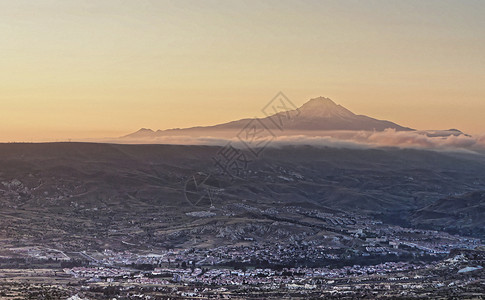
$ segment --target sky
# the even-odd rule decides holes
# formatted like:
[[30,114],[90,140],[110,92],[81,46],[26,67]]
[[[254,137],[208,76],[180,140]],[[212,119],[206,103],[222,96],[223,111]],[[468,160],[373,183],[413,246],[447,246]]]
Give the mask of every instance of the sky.
[[281,90],[298,106],[313,97],[322,96],[328,97],[356,113],[393,121],[402,125],[418,129],[440,129],[457,128],[471,134],[485,134],[485,1],[389,1],[323,1],[263,1],[218,1],[68,0],[0,0],[0,141],[46,141],[121,136],[142,128],[162,129],[215,124],[247,117],[263,116],[261,109]]

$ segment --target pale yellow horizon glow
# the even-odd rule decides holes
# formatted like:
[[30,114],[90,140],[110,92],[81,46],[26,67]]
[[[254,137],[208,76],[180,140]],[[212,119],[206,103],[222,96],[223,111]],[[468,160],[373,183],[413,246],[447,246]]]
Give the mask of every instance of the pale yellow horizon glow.
[[485,134],[485,20],[482,16],[485,6],[483,1],[189,1],[128,1],[20,0],[0,2],[0,141],[48,141],[122,136],[142,128],[163,129],[215,124],[248,117],[262,116],[261,109],[278,91],[282,91],[299,106],[312,97],[326,96],[356,113],[387,120],[416,129],[443,129],[456,128],[471,134]]

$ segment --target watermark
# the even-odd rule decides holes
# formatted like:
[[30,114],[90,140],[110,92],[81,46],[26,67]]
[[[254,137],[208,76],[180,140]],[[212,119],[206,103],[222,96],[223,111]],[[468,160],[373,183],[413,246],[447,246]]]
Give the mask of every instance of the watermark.
[[222,173],[227,175],[231,177],[231,179],[242,176],[243,171],[247,170],[250,162],[251,162],[246,155],[242,150],[235,147],[230,143],[219,150],[217,154],[213,159],[215,163],[215,167]]
[[264,150],[276,137],[272,131],[267,127],[261,119],[255,118],[250,121],[237,135],[237,137],[246,148],[251,152],[253,156],[258,157]]
[[285,126],[285,122],[289,122],[300,115],[300,110],[294,104],[286,95],[280,92],[262,109],[263,114],[279,129],[283,131]]
[[195,206],[210,205],[210,207],[213,207],[215,201],[221,192],[222,190],[217,180],[209,174],[198,172],[190,177],[185,183],[184,188],[184,195],[186,200],[190,205]]
[[[300,114],[299,110],[288,97],[280,91],[273,99],[264,106],[261,110],[266,117],[262,119],[260,118],[253,118],[243,127],[236,137],[243,146],[246,151],[235,146],[230,142],[220,149],[212,159],[218,174],[226,176],[232,181],[238,178],[242,178],[248,172],[250,163],[259,157],[264,151],[277,137],[273,130],[284,131],[285,126]],[[188,203],[194,206],[201,206],[210,203],[212,208],[216,199],[218,199],[222,191],[216,178],[211,174],[206,174],[199,172],[187,180],[184,187],[184,195]]]

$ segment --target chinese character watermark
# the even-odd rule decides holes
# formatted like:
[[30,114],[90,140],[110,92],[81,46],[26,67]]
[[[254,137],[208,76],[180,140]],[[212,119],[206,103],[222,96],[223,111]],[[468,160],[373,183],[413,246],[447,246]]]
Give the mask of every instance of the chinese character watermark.
[[257,158],[261,153],[276,137],[270,129],[265,125],[261,119],[255,118],[250,121],[238,134],[237,137],[248,150]]
[[[281,91],[266,105],[261,109],[266,118],[255,118],[250,120],[241,130],[236,136],[247,152],[235,146],[230,142],[220,149],[212,159],[219,174],[226,176],[232,181],[243,176],[248,170],[250,163],[262,153],[277,137],[270,127],[274,127],[282,132],[287,124],[300,115],[300,111]],[[214,176],[201,173],[197,173],[186,181],[184,188],[185,199],[193,206],[210,203],[211,207],[213,207],[214,200],[218,197],[222,190],[215,182]]]
[[235,147],[230,143],[219,150],[217,154],[213,159],[215,161],[215,165],[222,173],[231,177],[232,178],[241,176],[243,171],[247,169],[250,162],[246,155],[242,150]]
[[283,131],[285,126],[285,122],[289,122],[300,115],[300,111],[293,103],[288,97],[281,92],[279,92],[262,110],[266,117],[279,129]]

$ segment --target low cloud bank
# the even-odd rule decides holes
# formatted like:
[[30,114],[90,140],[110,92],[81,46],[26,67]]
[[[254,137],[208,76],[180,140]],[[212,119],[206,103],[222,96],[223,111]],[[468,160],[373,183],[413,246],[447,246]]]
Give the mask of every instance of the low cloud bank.
[[[397,131],[393,129],[388,129],[380,132],[359,131],[351,132],[330,132],[328,134],[320,132],[317,136],[316,133],[292,135],[285,135],[285,132],[273,138],[263,137],[259,140],[263,146],[268,142],[267,146],[302,145],[310,145],[343,148],[364,148],[389,147],[427,149],[455,151],[464,151],[485,152],[485,135],[473,137],[462,134],[436,137],[427,135],[422,132],[410,131]],[[227,138],[208,136],[201,136],[197,137],[189,136],[160,136],[155,138],[143,139],[129,139],[106,141],[102,142],[107,142],[137,144],[170,144],[193,145],[212,145],[223,146],[230,142],[235,146],[244,147],[244,142],[249,143],[249,141],[240,140],[236,137],[232,138]]]
[[[430,137],[424,134],[414,132],[404,131],[397,132],[391,129],[389,129],[382,132],[375,132],[369,135],[367,139],[368,143],[384,146],[409,147],[430,148],[434,149],[453,148],[470,148],[479,144],[479,140],[473,137],[461,134],[456,136],[452,135],[444,137]],[[481,146],[485,145],[483,142]]]
[[356,132],[352,135],[346,134],[342,136],[335,135],[314,137],[302,135],[300,136],[284,136],[278,137],[273,144],[279,145],[294,144],[304,144],[333,147],[342,148],[365,148],[388,147],[441,150],[448,151],[485,152],[485,136],[474,137],[465,135],[452,135],[444,137],[431,137],[419,132],[407,131],[396,131],[392,128],[381,132]]

